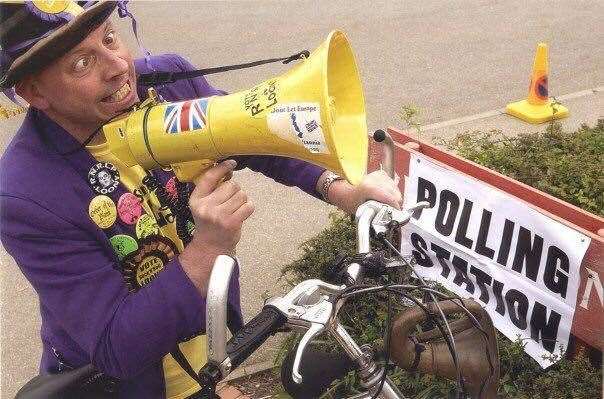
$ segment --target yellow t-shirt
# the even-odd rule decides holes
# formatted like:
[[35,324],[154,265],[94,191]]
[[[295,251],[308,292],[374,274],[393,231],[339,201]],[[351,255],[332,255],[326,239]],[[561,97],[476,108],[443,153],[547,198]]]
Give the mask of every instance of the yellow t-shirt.
[[[143,208],[147,215],[151,215],[156,219],[160,217],[159,212],[167,212],[161,209],[160,203],[155,194],[141,189],[143,185],[142,180],[147,174],[139,165],[128,167],[110,152],[106,143],[103,144],[87,146],[88,151],[100,162],[109,162],[116,167],[120,175],[120,181],[132,194],[137,190],[141,192],[146,192],[145,199],[142,203]],[[166,398],[171,399],[183,399],[200,390],[199,384],[185,372],[169,353],[163,357],[163,369],[165,382]],[[200,335],[178,345],[194,370],[199,370],[207,362],[206,343],[206,335]],[[173,241],[180,253],[184,247],[176,232],[176,225],[174,221],[158,227],[161,235]]]

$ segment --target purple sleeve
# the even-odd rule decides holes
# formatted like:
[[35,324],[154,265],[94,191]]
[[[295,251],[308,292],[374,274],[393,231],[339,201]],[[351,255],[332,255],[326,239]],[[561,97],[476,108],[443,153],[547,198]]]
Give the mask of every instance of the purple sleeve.
[[[238,169],[248,168],[261,173],[269,177],[282,184],[289,186],[296,186],[300,188],[305,192],[317,198],[321,199],[321,195],[316,191],[316,184],[319,178],[325,169],[304,161],[290,158],[273,156],[237,156],[233,158],[238,161]],[[215,95],[226,95],[227,92],[214,88],[204,77],[190,79],[189,81],[198,96],[203,97]],[[193,70],[197,69],[185,59],[179,56],[175,56],[175,60],[183,71]]]
[[120,378],[131,378],[172,350],[176,342],[201,331],[205,322],[202,310],[205,302],[186,275],[177,259],[168,263],[157,278],[136,293],[128,293],[120,272],[115,269],[116,265],[114,259],[91,233],[62,219],[50,211],[30,201],[10,196],[0,196],[0,238],[7,251],[12,255],[40,297],[40,301],[55,319],[60,321],[62,327],[90,357],[90,361],[100,370],[109,375]]
[[282,184],[289,186],[297,186],[305,192],[319,199],[323,199],[316,189],[317,180],[326,169],[304,161],[286,157],[268,156],[235,156],[229,157],[238,161],[237,170],[248,168],[254,171],[259,172],[269,177]]

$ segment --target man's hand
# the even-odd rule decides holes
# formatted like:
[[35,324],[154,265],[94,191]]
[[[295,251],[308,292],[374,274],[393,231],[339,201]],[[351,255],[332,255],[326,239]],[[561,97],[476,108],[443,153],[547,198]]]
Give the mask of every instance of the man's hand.
[[[402,206],[403,197],[395,181],[388,176],[384,171],[378,170],[365,176],[359,185],[353,186],[344,180],[339,180],[332,183],[328,190],[327,195],[329,202],[350,214],[354,214],[358,206],[369,200],[375,200],[392,206],[398,209]],[[322,182],[320,177],[318,185]]]
[[195,187],[189,199],[189,205],[195,222],[196,228],[192,241],[188,244],[179,258],[180,262],[188,276],[203,295],[206,291],[213,264],[217,256],[223,254],[230,255],[234,253],[235,247],[241,236],[241,230],[243,223],[254,211],[254,207],[240,187],[233,181],[222,181],[231,174],[236,165],[235,160],[227,160],[207,170],[195,180]]

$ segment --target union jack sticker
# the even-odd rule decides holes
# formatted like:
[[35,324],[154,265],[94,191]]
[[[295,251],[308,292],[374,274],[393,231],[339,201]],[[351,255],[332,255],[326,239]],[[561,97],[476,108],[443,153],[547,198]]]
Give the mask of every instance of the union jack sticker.
[[173,134],[194,130],[203,129],[207,124],[207,111],[208,99],[196,99],[168,105],[166,108],[164,115],[164,129],[166,133]]

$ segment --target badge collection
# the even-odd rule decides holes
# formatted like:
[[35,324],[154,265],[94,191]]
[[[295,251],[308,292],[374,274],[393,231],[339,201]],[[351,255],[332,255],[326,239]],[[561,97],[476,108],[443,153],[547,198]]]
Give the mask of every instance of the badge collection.
[[[130,228],[135,234],[116,234],[108,238],[120,263],[120,269],[129,292],[135,292],[153,280],[168,262],[179,252],[176,244],[169,238],[163,235],[160,226],[175,222],[177,237],[186,245],[191,241],[195,227],[192,215],[188,206],[189,186],[172,176],[164,186],[151,172],[142,179],[142,186],[134,192],[126,192],[121,195],[116,203],[109,195],[116,190],[120,182],[120,173],[114,165],[108,162],[98,162],[89,169],[88,182],[97,195],[90,202],[88,211],[89,215],[96,225],[103,229],[110,229],[118,219]],[[153,193],[160,205],[156,215],[153,214],[154,207],[149,199]],[[144,200],[153,213],[147,213],[142,205]]]

